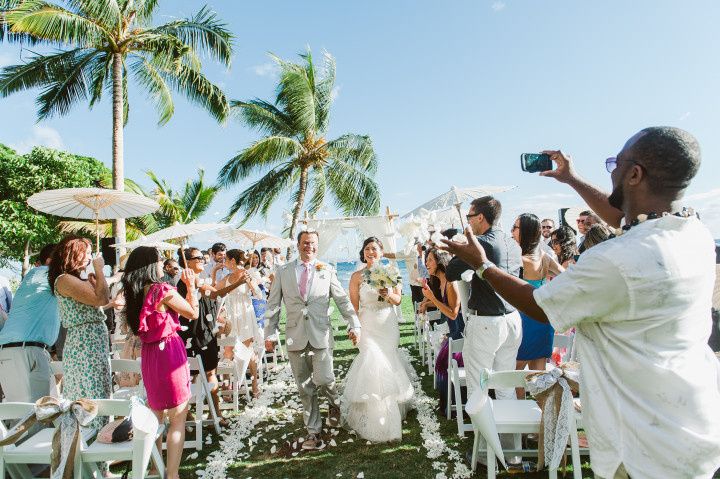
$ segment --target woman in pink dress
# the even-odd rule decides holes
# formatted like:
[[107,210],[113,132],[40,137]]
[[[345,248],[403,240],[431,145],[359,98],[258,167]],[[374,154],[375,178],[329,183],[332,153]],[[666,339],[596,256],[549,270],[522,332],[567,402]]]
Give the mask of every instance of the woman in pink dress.
[[180,279],[187,287],[188,294],[183,299],[174,287],[162,282],[163,272],[163,259],[157,249],[150,247],[138,247],[129,254],[122,283],[126,301],[126,322],[142,342],[142,377],[147,394],[148,404],[162,423],[166,413],[170,423],[167,435],[167,445],[166,478],[179,479],[179,466],[184,443],[186,418],[188,411],[188,401],[191,397],[190,384],[190,375],[184,343],[177,333],[180,328],[178,314],[196,321],[199,313],[194,274],[193,270],[185,269]]

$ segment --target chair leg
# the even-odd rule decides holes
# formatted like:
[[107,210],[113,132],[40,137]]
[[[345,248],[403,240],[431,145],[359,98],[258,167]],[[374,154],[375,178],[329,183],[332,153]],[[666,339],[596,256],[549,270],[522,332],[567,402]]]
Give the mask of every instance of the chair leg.
[[572,461],[573,467],[573,479],[582,479],[581,465],[582,465],[580,457],[579,448],[579,442],[577,432],[577,424],[574,418],[572,421],[572,426],[570,434],[571,452]]
[[160,479],[165,479],[165,467],[162,455],[154,444],[151,454],[152,462],[154,463],[159,475]]
[[549,469],[548,473],[549,477],[549,479],[557,479],[557,469]]
[[446,419],[451,420],[451,413],[453,405],[452,402],[452,388],[453,384],[452,377],[452,371],[449,371],[448,386],[447,392],[446,407]]
[[474,431],[474,435],[473,448],[471,456],[471,469],[474,475],[476,469],[478,452],[479,446],[479,431]]
[[495,455],[493,450],[488,443],[486,444],[487,450],[486,448],[487,470],[487,475],[488,479],[496,479],[496,466],[495,468],[496,462]]
[[465,434],[464,427],[463,404],[462,402],[461,389],[459,381],[454,383],[455,397],[455,401],[456,419],[458,427],[458,435],[463,438]]

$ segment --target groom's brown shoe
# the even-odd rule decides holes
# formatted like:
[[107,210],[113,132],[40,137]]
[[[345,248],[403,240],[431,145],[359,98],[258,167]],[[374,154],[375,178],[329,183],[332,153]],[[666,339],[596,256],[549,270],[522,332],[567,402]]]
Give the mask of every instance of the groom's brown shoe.
[[339,427],[341,423],[341,412],[339,406],[329,406],[329,413],[328,417],[326,421],[326,425],[330,427]]
[[324,444],[319,435],[315,434],[309,434],[308,436],[302,444],[302,450],[316,450],[322,448]]

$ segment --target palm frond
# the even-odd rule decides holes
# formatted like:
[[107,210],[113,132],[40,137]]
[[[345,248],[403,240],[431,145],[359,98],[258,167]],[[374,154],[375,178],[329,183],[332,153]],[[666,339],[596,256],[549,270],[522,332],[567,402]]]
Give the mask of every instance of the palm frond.
[[233,36],[227,25],[218,18],[217,14],[207,6],[203,6],[193,17],[168,23],[151,31],[173,35],[179,39],[193,50],[201,54],[206,54],[226,66],[230,66],[232,55],[232,42]]
[[257,141],[234,157],[225,164],[219,173],[218,178],[218,185],[225,187],[236,183],[240,180],[245,178],[254,171],[268,167],[277,162],[285,160],[298,154],[303,150],[302,145],[295,139],[282,136],[270,136]]
[[66,114],[76,102],[87,99],[92,87],[90,73],[105,61],[96,50],[77,49],[75,57],[60,69],[51,72],[52,77],[41,95],[37,98],[38,110],[38,119],[43,120],[53,116]]
[[256,99],[246,102],[234,100],[230,102],[230,111],[240,116],[245,124],[262,132],[275,136],[285,136],[294,137],[303,133],[293,129],[292,120],[285,113],[270,103],[259,99]]
[[332,158],[339,159],[372,175],[377,172],[378,162],[370,137],[366,135],[349,134],[345,134],[327,143],[327,150]]
[[151,102],[155,107],[159,116],[158,125],[162,125],[168,122],[174,114],[174,104],[171,92],[167,84],[156,67],[143,56],[137,56],[135,61],[131,64],[131,68],[137,80],[147,93]]
[[117,0],[65,0],[68,5],[76,10],[81,15],[93,20],[105,28],[110,31],[116,30],[122,21],[122,15],[120,7]]
[[206,186],[204,179],[204,169],[199,169],[197,178],[187,182],[180,202],[185,210],[185,220],[186,222],[199,217],[206,212],[218,191],[218,188],[214,186]]
[[380,194],[377,185],[372,177],[366,173],[341,160],[335,160],[328,166],[327,171],[328,188],[332,191],[335,198],[335,205],[347,215],[361,215],[376,214],[380,208]]
[[326,176],[323,168],[313,168],[309,182],[312,185],[313,193],[308,203],[308,210],[311,215],[314,215],[323,207],[327,190],[327,185]]
[[176,72],[160,71],[161,75],[168,84],[192,102],[202,107],[219,122],[224,122],[228,116],[229,106],[225,95],[222,90],[207,79],[200,71],[192,69],[186,65],[180,65]]
[[239,213],[244,213],[244,217],[240,223],[242,225],[253,216],[259,213],[265,218],[271,206],[281,193],[292,185],[297,175],[297,170],[291,162],[287,162],[271,170],[241,193],[236,200],[231,206],[227,215],[224,221],[230,221]]
[[87,18],[63,8],[41,0],[24,0],[14,9],[6,14],[6,20],[12,33],[24,33],[43,40],[64,43],[73,46],[89,47],[98,46],[105,40],[111,38],[110,32],[104,29],[103,26]]
[[91,96],[89,106],[91,109],[98,102],[100,101],[104,90],[112,88],[111,74],[112,62],[112,55],[107,53],[102,53],[101,55],[104,59],[98,62],[95,69],[90,73],[92,82],[91,88]]
[[79,53],[83,51],[82,49],[77,49],[48,55],[35,55],[26,63],[6,67],[0,70],[0,96],[7,96],[13,93],[39,86],[43,86],[50,83],[55,80],[55,72],[62,71],[68,69],[70,64],[74,64]]
[[295,130],[306,132],[316,132],[316,116],[314,85],[308,76],[308,67],[312,72],[311,65],[306,67],[288,62],[273,56],[280,67],[280,78],[276,103],[285,111],[291,119]]
[[330,108],[333,101],[334,88],[336,75],[336,66],[335,59],[328,52],[324,52],[323,56],[324,60],[322,75],[321,79],[316,84],[315,92],[316,100],[316,118],[318,131],[325,132],[329,128]]
[[152,17],[152,15],[160,0],[135,0],[133,3],[139,20],[145,23],[149,23]]

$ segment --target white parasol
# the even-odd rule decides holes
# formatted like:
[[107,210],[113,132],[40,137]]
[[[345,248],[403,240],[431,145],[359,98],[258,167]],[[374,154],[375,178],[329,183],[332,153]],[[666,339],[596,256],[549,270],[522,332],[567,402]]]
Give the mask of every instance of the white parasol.
[[96,251],[99,251],[99,220],[107,220],[136,217],[155,212],[159,207],[159,203],[147,197],[129,192],[100,188],[63,188],[65,189],[47,190],[34,194],[28,198],[27,203],[35,209],[44,213],[67,218],[84,219],[91,219],[95,221],[96,229]]
[[[174,225],[160,230],[145,237],[144,239],[151,242],[163,241],[173,239],[180,239],[182,244],[183,250],[186,246],[186,241],[188,237],[200,233],[217,230],[222,228],[226,228],[228,224],[222,223],[191,223],[185,224],[177,223]],[[184,256],[182,254],[183,266],[187,268]]]
[[243,244],[250,244],[254,250],[257,246],[273,248],[285,248],[292,245],[292,240],[286,238],[282,238],[263,231],[252,230],[248,229],[240,229],[226,228],[218,231],[218,236],[224,239],[237,242]]
[[456,208],[460,217],[460,224],[464,229],[464,224],[460,208],[464,202],[477,198],[504,192],[516,188],[516,186],[504,186],[483,185],[475,187],[459,188],[453,185],[450,190],[426,202],[403,216],[403,218],[421,215],[426,212],[440,210],[446,210],[449,208]]
[[126,243],[120,243],[111,245],[111,247],[117,248],[121,248],[132,249],[142,246],[154,247],[162,251],[173,251],[177,250],[180,246],[179,245],[162,241],[148,241],[146,237],[145,237]]

